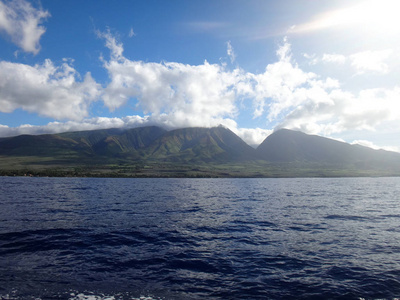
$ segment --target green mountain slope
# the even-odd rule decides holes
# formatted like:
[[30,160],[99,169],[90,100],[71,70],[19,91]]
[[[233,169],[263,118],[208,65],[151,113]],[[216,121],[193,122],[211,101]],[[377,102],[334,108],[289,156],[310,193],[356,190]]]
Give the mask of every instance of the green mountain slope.
[[90,158],[97,156],[114,156],[126,153],[135,153],[140,149],[146,147],[157,138],[166,132],[166,130],[153,126],[145,127],[124,130],[120,129],[111,129],[63,133],[59,134],[50,134],[34,136],[32,135],[23,135],[15,137],[0,139],[0,155],[19,156],[36,156],[59,157],[65,158],[72,157]]
[[47,135],[40,135],[36,136],[28,135],[23,135],[9,138],[5,138],[0,140],[0,155],[17,156],[62,156],[70,154],[77,154],[81,150],[76,151],[75,147],[79,144],[75,140],[68,138],[55,135],[45,134]]
[[214,162],[241,161],[250,159],[254,156],[255,150],[247,144],[231,131],[223,127],[216,127],[212,128],[187,128],[179,129],[168,132],[152,143],[146,150],[147,157],[154,159],[158,159],[183,162]]
[[101,176],[166,177],[170,176],[187,177],[280,177],[305,176],[400,176],[400,153],[372,149],[286,129],[278,130],[264,140],[257,149],[252,148],[231,131],[223,127],[205,128],[186,128],[169,131],[153,126],[129,129],[111,129],[40,135],[36,136],[24,135],[0,139],[0,175],[22,175],[26,173],[55,176]]
[[77,132],[59,134],[59,137],[70,138],[79,143],[79,147],[83,150],[86,148],[90,149],[90,153],[95,155],[112,156],[116,156],[129,153],[131,155],[137,152],[139,149],[147,147],[153,141],[166,132],[165,130],[155,126],[150,126],[146,127],[142,127],[130,129],[112,129]]
[[257,152],[260,158],[273,162],[286,162],[321,163],[340,166],[353,166],[363,168],[375,168],[379,167],[390,168],[400,168],[400,154],[382,150],[376,150],[358,145],[352,145],[342,142],[314,135],[308,135],[301,132],[284,129],[280,129],[269,136],[257,147]]
[[243,161],[254,157],[255,150],[247,144],[231,131],[223,127],[207,128],[186,128],[169,131],[153,126],[129,129],[111,129],[51,134],[34,136],[24,135],[10,138],[0,139],[0,155],[19,156],[38,156],[57,157],[70,156],[91,158],[96,157],[115,157],[135,159],[145,159],[165,161],[194,162],[202,162]]

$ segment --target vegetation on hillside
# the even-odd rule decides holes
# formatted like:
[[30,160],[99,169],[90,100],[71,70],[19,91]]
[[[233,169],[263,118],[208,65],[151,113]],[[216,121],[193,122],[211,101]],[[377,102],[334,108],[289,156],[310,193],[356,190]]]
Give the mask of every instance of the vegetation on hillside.
[[349,176],[400,176],[400,153],[374,150],[289,130],[280,130],[271,135],[256,149],[249,146],[231,131],[223,127],[207,128],[188,128],[166,131],[157,126],[129,129],[112,129],[32,136],[26,135],[0,139],[0,175],[15,176],[79,176],[102,177],[326,177]]

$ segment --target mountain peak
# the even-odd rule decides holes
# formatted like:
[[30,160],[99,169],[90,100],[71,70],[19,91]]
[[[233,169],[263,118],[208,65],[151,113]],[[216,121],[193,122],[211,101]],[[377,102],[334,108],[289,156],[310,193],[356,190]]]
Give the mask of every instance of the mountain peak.
[[[357,145],[352,145],[339,141],[315,135],[306,134],[302,132],[283,128],[276,131],[264,140],[257,149],[258,154],[265,160],[276,162],[313,162],[333,164],[352,164],[362,162],[369,162],[374,161],[383,163],[393,158],[386,157],[382,151],[373,150],[373,149]],[[397,157],[396,163],[400,163],[400,156],[395,153],[390,153],[390,156]]]

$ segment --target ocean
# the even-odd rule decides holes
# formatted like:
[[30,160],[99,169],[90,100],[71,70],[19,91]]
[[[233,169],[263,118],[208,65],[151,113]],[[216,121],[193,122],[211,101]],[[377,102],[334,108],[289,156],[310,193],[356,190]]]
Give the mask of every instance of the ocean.
[[137,179],[0,177],[0,299],[66,299],[70,300],[165,299],[394,299],[400,296],[400,178],[308,178],[274,179]]

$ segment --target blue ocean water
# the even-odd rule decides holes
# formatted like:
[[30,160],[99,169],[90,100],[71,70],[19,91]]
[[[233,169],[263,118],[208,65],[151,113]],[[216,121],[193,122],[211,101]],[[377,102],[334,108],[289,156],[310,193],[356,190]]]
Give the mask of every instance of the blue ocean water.
[[394,299],[400,295],[400,178],[313,178],[291,179],[125,179],[0,177],[0,299],[69,299],[73,300],[160,299]]

